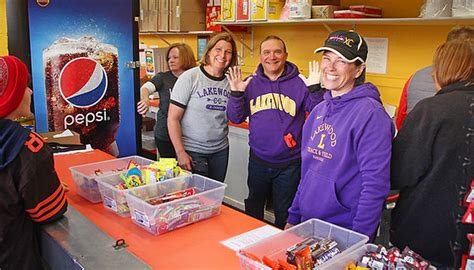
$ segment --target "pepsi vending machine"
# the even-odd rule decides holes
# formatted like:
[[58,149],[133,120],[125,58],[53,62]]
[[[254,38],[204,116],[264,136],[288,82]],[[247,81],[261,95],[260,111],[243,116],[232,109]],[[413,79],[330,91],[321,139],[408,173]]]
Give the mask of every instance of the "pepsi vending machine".
[[138,141],[137,116],[135,106],[137,97],[138,77],[137,63],[138,57],[138,26],[134,19],[138,12],[138,4],[136,0],[28,0],[28,7],[32,77],[37,132],[59,131],[70,129],[80,134],[82,142],[116,156],[126,156],[136,154]]

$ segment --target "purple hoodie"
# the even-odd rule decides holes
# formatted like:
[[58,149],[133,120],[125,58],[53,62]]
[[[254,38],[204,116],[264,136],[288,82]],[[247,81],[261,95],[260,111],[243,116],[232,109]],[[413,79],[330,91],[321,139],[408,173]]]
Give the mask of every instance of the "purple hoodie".
[[[299,71],[295,65],[287,61],[285,65],[285,71],[276,81],[271,81],[263,72],[263,68],[261,64],[257,68],[256,76],[251,80],[244,93],[233,91],[229,100],[227,107],[227,118],[234,123],[240,123],[245,121],[246,117],[250,117],[249,126],[249,143],[252,153],[256,155],[259,159],[272,164],[280,164],[295,160],[300,158],[301,143],[302,135],[302,129],[305,119],[305,111],[310,112],[322,99],[323,91],[309,92],[307,87],[303,81],[299,76]],[[290,149],[284,141],[284,136],[291,133],[296,143],[296,147]]]
[[354,88],[346,94],[338,97],[332,98],[331,92],[326,92],[323,101],[312,111],[303,128],[302,163],[302,178],[292,205],[289,210],[288,224],[296,224],[311,218],[317,218],[364,234],[373,237],[379,223],[384,201],[390,191],[390,166],[392,139],[394,134],[394,127],[392,121],[383,108],[377,88],[369,82]]

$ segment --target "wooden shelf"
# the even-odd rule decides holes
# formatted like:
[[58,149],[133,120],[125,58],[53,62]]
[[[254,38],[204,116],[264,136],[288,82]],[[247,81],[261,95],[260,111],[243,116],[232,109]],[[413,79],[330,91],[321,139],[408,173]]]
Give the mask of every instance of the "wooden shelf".
[[474,17],[449,17],[445,18],[371,18],[349,19],[312,19],[290,20],[253,21],[223,22],[215,23],[222,25],[256,26],[273,25],[295,25],[318,24],[339,24],[360,25],[364,24],[369,25],[428,25],[437,26],[439,25],[474,24]]
[[139,35],[210,35],[214,34],[214,31],[191,31],[187,32],[140,32]]

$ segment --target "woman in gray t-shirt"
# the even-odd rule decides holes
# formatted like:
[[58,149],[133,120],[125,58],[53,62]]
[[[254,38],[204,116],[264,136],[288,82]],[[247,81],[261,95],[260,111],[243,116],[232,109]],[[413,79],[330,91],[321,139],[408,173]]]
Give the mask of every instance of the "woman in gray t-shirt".
[[212,38],[208,44],[201,60],[201,66],[193,68],[183,73],[178,79],[172,91],[168,115],[168,128],[170,137],[176,152],[179,164],[183,168],[204,175],[222,182],[224,181],[227,167],[229,153],[228,140],[228,123],[226,115],[227,104],[230,93],[230,87],[225,75],[228,68],[236,64],[237,60],[236,43],[228,33],[220,33]]
[[189,45],[182,43],[175,43],[170,45],[166,53],[169,71],[158,73],[142,86],[140,90],[141,99],[137,105],[137,110],[139,114],[145,116],[149,108],[149,95],[155,92],[158,92],[160,99],[160,105],[156,117],[156,123],[154,129],[154,133],[155,143],[158,149],[159,156],[167,158],[176,158],[176,154],[168,134],[167,121],[168,108],[169,106],[171,91],[176,82],[178,77],[185,71],[196,66],[196,61],[193,52]]

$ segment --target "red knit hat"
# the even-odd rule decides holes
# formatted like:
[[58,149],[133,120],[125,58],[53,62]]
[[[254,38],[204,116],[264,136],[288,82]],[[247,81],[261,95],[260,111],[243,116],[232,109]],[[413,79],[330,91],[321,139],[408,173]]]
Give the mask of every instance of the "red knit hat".
[[24,94],[27,86],[28,78],[28,71],[26,65],[17,58],[13,56],[1,56],[0,59],[0,118],[3,118],[8,115],[16,109],[20,104],[23,99]]

